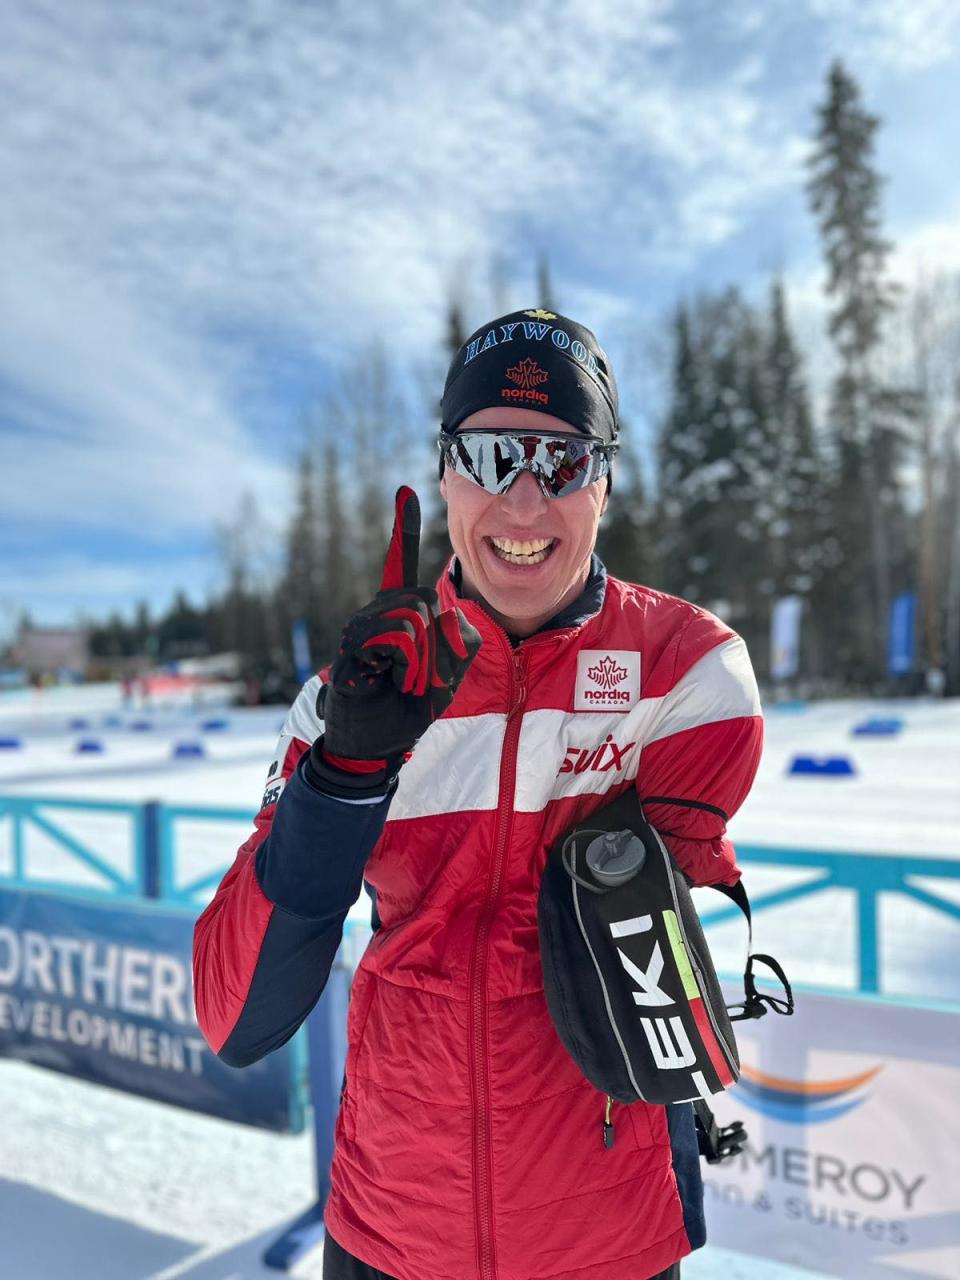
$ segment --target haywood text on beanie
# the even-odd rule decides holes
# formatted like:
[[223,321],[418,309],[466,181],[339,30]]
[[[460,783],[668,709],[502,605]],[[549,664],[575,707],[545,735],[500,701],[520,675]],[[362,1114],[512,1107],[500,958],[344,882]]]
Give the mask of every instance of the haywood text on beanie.
[[613,372],[606,355],[591,330],[559,314],[542,309],[513,312],[477,329],[458,350],[449,368],[441,404],[441,425],[450,433],[474,412],[493,407],[521,407],[548,413],[610,444],[618,434],[618,396]]

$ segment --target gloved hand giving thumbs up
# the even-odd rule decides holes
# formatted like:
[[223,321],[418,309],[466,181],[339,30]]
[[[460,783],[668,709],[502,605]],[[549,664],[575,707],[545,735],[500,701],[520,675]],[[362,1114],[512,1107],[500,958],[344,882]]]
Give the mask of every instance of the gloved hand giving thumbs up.
[[394,525],[379,593],[350,619],[342,633],[328,683],[321,689],[317,709],[324,722],[324,735],[312,745],[310,769],[323,791],[346,798],[361,798],[383,792],[402,764],[404,754],[447,707],[481,645],[480,635],[458,608],[440,612],[437,591],[418,585],[420,522],[419,500],[413,490],[403,485],[397,492]]

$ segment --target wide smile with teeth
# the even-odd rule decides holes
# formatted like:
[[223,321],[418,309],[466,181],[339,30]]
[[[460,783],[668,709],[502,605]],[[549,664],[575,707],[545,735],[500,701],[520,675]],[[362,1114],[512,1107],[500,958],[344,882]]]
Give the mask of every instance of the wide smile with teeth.
[[540,563],[548,557],[555,544],[555,539],[540,539],[533,541],[517,541],[492,536],[489,541],[499,559],[518,565],[532,565]]

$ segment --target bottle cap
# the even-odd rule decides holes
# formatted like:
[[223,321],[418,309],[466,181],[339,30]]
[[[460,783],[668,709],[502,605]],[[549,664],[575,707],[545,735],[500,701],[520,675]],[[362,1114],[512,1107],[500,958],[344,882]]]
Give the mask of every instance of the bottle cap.
[[584,855],[590,872],[599,883],[611,887],[619,886],[632,878],[643,866],[646,853],[643,843],[632,831],[625,830],[616,832],[609,832],[597,837],[588,845]]

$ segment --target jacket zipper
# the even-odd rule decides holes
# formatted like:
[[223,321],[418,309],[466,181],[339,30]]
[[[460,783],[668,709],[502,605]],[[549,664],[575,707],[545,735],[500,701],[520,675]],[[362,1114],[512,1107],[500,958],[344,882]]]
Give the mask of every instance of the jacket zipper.
[[491,1151],[491,1124],[487,1083],[487,1046],[486,993],[489,932],[500,897],[504,866],[512,823],[516,778],[517,748],[526,693],[524,667],[521,652],[511,649],[510,702],[501,757],[495,851],[486,899],[475,938],[473,967],[471,975],[472,1052],[475,1128],[475,1202],[480,1280],[496,1280],[496,1261],[493,1226]]

